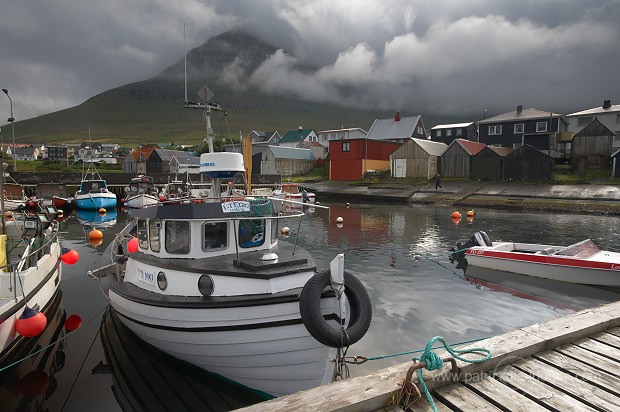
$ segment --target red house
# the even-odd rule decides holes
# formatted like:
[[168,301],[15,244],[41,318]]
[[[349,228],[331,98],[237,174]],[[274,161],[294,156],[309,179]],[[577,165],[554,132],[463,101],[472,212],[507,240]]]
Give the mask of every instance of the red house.
[[375,170],[390,169],[390,161],[389,156],[402,145],[401,143],[373,140],[363,138],[359,139],[333,140],[329,142],[330,174],[330,180],[357,180],[361,178],[365,172]]

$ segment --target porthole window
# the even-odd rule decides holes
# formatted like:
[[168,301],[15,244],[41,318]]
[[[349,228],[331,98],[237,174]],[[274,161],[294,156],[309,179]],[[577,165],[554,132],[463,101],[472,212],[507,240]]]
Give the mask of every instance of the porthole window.
[[165,273],[160,271],[157,276],[157,284],[160,290],[162,290],[162,291],[166,289],[168,284],[167,279]]
[[212,279],[209,275],[204,275],[199,278],[198,284],[198,288],[201,294],[205,296],[210,296],[213,292],[214,288],[214,284]]

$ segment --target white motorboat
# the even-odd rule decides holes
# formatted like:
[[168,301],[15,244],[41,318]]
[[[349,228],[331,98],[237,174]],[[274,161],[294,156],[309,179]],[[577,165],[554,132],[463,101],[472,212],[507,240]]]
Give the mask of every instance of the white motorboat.
[[473,266],[566,282],[593,285],[620,287],[620,253],[601,250],[590,238],[568,246],[560,246],[511,242],[492,242],[485,232],[476,232],[472,238],[464,244],[458,244],[456,249],[466,249],[465,254],[468,264]]
[[140,208],[154,205],[159,203],[159,194],[155,186],[151,177],[140,175],[131,179],[129,183],[125,188],[126,196],[124,202],[124,206],[131,208]]
[[[303,213],[281,215],[280,202],[269,198],[239,195],[229,196],[225,188],[234,187],[236,179],[246,180],[242,153],[213,153],[212,136],[208,133],[210,152],[200,155],[200,173],[211,180],[210,194],[196,202],[180,203],[163,202],[156,206],[131,210],[133,221],[108,249],[127,253],[115,257],[115,263],[90,273],[102,283],[112,306],[122,322],[140,338],[167,353],[269,396],[281,396],[332,382],[343,364],[344,349],[360,340],[369,328],[372,316],[369,296],[362,283],[352,274],[344,270],[344,255],[338,255],[327,270],[318,272],[311,254],[300,246],[277,239],[283,219],[302,219]],[[208,104],[196,104],[206,111],[207,131],[211,130],[209,114],[215,107]],[[137,237],[127,240],[122,237],[133,231]]]
[[4,211],[12,211],[24,208],[28,199],[25,194],[23,186],[17,183],[3,183],[4,203]]
[[[52,300],[58,292],[61,278],[61,260],[62,250],[58,236],[58,225],[49,209],[45,208],[36,213],[29,211],[22,213],[16,212],[6,218],[6,222],[1,229],[5,232],[0,235],[0,363],[30,337],[32,331],[37,329],[41,324],[30,326],[33,322],[43,321],[39,315],[49,315]],[[38,320],[34,319],[30,320],[29,316],[37,312]]]

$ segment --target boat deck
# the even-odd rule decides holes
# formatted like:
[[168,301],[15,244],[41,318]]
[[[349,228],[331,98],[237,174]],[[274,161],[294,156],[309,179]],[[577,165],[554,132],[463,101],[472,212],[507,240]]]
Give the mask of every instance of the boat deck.
[[[424,377],[439,411],[504,411],[589,410],[593,411],[620,410],[620,302],[615,302],[522,328],[459,348],[476,347],[491,349],[492,359],[476,364],[457,361],[458,373],[456,380],[448,364],[438,371],[424,371]],[[412,363],[408,362],[386,368],[370,375],[358,377],[276,399],[243,409],[247,412],[261,410],[280,411],[292,409],[302,411],[318,410],[327,411],[402,411],[404,407],[393,403],[400,396],[400,388]],[[422,395],[408,410],[431,411],[414,372],[412,382],[421,389]],[[442,357],[446,355],[445,351],[435,351]]]

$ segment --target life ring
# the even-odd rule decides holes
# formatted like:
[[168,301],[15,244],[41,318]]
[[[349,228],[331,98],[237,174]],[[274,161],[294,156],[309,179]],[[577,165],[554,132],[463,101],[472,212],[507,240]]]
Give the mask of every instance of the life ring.
[[344,270],[345,295],[348,301],[350,310],[348,326],[343,334],[340,327],[332,326],[324,317],[321,311],[320,302],[323,291],[330,283],[330,270],[316,274],[305,284],[300,295],[300,311],[302,320],[309,333],[319,342],[330,347],[346,347],[358,342],[366,333],[370,325],[372,317],[372,310],[369,296],[363,284],[350,272]]

